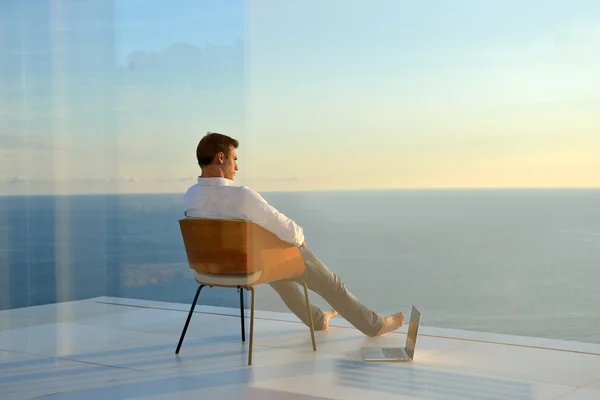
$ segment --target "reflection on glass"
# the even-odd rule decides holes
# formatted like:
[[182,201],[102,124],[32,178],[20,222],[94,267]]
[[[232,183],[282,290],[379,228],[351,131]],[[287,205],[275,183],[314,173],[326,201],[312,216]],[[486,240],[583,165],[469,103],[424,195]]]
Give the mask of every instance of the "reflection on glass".
[[[417,304],[432,326],[600,342],[596,287],[600,249],[600,141],[597,111],[600,104],[600,5],[577,1],[552,2],[541,9],[538,2],[437,2],[435,8],[405,2],[352,6],[345,2],[284,2],[112,0],[41,2],[34,7],[22,0],[0,1],[0,310],[107,295],[189,303],[196,287],[188,269],[178,227],[184,193],[199,172],[193,154],[199,138],[208,130],[230,134],[241,141],[239,182],[260,191],[268,201],[302,225],[312,248],[368,306],[384,314]],[[237,306],[236,295],[214,289],[202,297],[206,304]],[[267,287],[258,293],[261,308],[286,311],[278,296]]]

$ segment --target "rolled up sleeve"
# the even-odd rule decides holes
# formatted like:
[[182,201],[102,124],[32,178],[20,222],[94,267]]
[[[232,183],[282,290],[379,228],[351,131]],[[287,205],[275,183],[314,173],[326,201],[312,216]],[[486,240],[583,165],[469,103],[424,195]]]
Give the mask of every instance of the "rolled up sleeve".
[[246,215],[246,219],[253,222],[274,234],[283,241],[299,246],[304,243],[304,236],[303,229],[291,219],[270,205],[260,194],[249,188],[244,187],[244,212]]

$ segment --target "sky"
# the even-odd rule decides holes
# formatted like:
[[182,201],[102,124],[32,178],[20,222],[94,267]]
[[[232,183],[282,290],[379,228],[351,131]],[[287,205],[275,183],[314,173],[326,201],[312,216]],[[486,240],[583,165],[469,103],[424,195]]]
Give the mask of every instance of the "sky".
[[600,187],[600,2],[592,0],[538,0],[376,1],[171,0],[80,0],[28,2],[9,0],[0,3],[0,194],[32,194],[184,192],[199,175],[194,146],[207,131],[223,132],[240,140],[238,182],[262,191],[419,188]]

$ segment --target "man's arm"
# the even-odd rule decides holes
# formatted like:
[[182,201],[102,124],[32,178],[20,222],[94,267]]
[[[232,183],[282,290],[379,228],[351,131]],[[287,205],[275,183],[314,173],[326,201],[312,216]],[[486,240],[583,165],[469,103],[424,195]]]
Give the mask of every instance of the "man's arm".
[[303,229],[292,220],[266,202],[262,196],[250,188],[245,187],[244,202],[244,211],[247,220],[253,222],[274,234],[282,240],[300,247],[305,247]]

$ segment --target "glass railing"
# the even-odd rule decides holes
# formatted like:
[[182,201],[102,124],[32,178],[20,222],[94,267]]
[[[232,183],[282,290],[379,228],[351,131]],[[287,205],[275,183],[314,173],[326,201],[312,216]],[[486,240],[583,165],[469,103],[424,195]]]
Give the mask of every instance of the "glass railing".
[[[190,304],[197,286],[188,265],[177,220],[183,216],[183,195],[199,174],[194,152],[199,139],[209,130],[230,134],[240,141],[238,183],[250,186],[304,228],[307,244],[364,304],[383,314],[420,307],[427,326],[600,343],[597,279],[600,256],[599,103],[599,8],[588,2],[558,2],[540,9],[538,2],[505,3],[437,2],[435,8],[401,1],[347,8],[345,2],[302,2],[182,1],[162,2],[107,0],[38,2],[0,1],[0,310],[108,296]],[[199,304],[238,307],[235,290],[212,288],[201,293]],[[257,309],[288,312],[277,293],[266,286],[258,291]],[[328,307],[316,294],[313,303]]]
[[[599,296],[594,289],[596,260],[600,260],[600,208],[600,190],[466,190],[402,190],[283,193],[266,193],[265,197],[300,221],[306,232],[308,245],[344,282],[350,291],[366,305],[382,313],[409,310],[412,303],[422,309],[428,326],[561,339],[600,343],[599,321],[594,315]],[[285,307],[274,292],[263,289],[260,306],[284,312]],[[315,297],[314,303],[327,308],[327,304]]]

